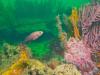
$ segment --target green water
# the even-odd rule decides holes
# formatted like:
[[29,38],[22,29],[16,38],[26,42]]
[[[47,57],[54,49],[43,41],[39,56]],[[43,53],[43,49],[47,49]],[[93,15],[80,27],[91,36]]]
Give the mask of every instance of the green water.
[[[53,54],[52,53],[52,50],[50,48],[51,43],[52,43],[54,39],[54,41],[58,40],[58,30],[57,30],[55,17],[59,14],[62,15],[63,13],[67,15],[68,17],[71,13],[71,11],[73,7],[77,7],[78,8],[82,5],[87,4],[91,1],[89,0],[0,0],[0,44],[4,43],[5,42],[9,42],[9,43],[18,45],[19,43],[23,41],[26,36],[27,36],[32,32],[40,30],[45,32],[44,33],[43,36],[42,36],[38,39],[27,44],[30,48],[31,46],[33,56],[38,57],[36,58],[53,57],[49,55]],[[65,30],[69,35],[70,36],[72,35],[70,25],[69,26],[65,28]]]

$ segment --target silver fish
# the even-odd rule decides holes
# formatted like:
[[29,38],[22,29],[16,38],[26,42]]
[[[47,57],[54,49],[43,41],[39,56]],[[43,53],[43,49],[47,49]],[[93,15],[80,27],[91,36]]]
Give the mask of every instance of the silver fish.
[[35,31],[37,32],[32,32],[30,35],[25,38],[24,43],[34,40],[38,39],[39,37],[43,35],[43,31]]

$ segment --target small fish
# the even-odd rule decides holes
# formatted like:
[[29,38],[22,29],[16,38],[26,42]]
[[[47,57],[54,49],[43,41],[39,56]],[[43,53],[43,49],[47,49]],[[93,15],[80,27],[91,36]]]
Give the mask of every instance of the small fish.
[[32,32],[30,35],[25,38],[24,43],[26,43],[30,41],[38,39],[39,37],[43,35],[43,31],[35,31],[37,32]]

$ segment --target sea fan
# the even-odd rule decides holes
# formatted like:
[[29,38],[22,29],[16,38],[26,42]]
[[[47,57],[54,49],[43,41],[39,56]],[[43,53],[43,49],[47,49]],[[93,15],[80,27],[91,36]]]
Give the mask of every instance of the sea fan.
[[66,45],[67,52],[65,52],[65,60],[68,62],[75,64],[81,71],[83,75],[93,75],[93,74],[96,70],[97,69],[94,62],[92,61],[91,57],[91,53],[92,53],[90,48],[89,48],[84,45],[82,40],[77,40],[74,38],[70,38],[68,42],[67,43],[67,47]]

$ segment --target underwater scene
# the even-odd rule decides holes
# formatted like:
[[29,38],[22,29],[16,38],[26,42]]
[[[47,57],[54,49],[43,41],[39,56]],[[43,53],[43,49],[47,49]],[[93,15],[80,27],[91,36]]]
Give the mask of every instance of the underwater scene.
[[0,0],[0,75],[100,75],[100,0]]

